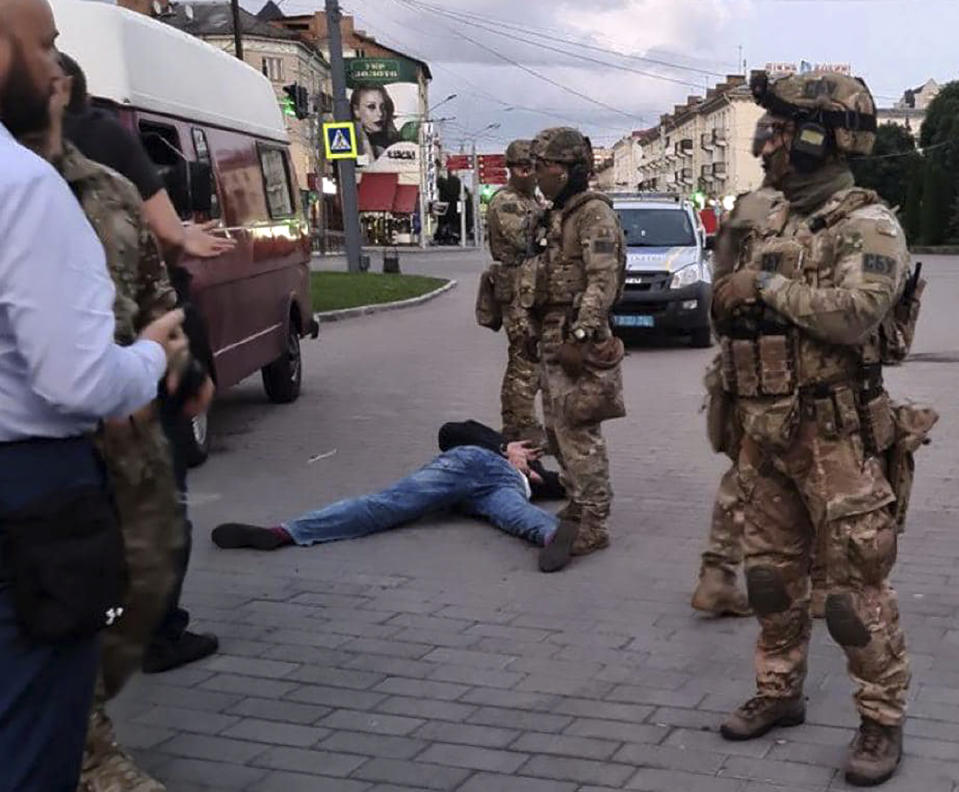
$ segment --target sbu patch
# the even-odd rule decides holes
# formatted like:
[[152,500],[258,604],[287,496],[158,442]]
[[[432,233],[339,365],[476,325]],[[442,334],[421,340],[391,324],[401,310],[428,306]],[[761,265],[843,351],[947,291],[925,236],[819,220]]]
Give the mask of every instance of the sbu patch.
[[885,277],[892,278],[896,269],[896,261],[891,257],[883,255],[870,253],[865,253],[863,256],[863,273]]

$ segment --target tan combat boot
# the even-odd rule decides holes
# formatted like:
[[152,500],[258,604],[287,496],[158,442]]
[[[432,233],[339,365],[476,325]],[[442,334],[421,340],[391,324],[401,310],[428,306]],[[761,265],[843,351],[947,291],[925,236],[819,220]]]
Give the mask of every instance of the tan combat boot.
[[608,547],[610,543],[610,537],[605,522],[587,513],[583,513],[579,523],[577,534],[572,544],[571,553],[575,556],[586,555]]
[[845,778],[848,783],[857,786],[875,786],[883,783],[893,775],[902,758],[903,730],[902,726],[885,726],[864,716],[859,730],[851,746],[850,754],[846,763]]
[[691,606],[695,609],[718,616],[747,616],[752,614],[747,595],[737,587],[735,575],[714,566],[703,566],[700,573],[700,580],[691,600]]
[[790,698],[755,697],[749,700],[730,715],[720,728],[721,735],[727,740],[736,741],[748,740],[762,736],[774,728],[801,725],[805,720],[805,703],[803,695]]
[[85,748],[78,792],[167,792],[166,787],[139,768],[131,757],[119,747],[116,741],[112,723],[103,709],[98,707],[91,714]]

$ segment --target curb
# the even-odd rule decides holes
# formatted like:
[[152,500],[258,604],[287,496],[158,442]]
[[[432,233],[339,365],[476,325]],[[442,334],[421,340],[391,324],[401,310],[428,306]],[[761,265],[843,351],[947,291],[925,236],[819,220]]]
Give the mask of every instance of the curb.
[[432,300],[457,286],[457,280],[450,280],[439,288],[422,295],[404,300],[386,303],[382,303],[316,313],[314,318],[321,323],[338,321],[355,317],[416,306]]
[[939,246],[917,246],[910,248],[910,252],[914,255],[921,255],[925,254],[932,255],[954,255],[959,254],[959,246],[955,245],[943,245]]

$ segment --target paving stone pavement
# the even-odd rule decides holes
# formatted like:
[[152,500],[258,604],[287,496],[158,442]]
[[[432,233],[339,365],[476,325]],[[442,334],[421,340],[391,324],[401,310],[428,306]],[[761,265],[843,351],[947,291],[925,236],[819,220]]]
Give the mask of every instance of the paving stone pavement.
[[[453,275],[462,287],[425,306],[325,326],[318,342],[305,344],[305,378],[302,398],[290,406],[267,406],[256,378],[223,395],[211,419],[215,448],[209,463],[191,477],[195,548],[185,599],[198,627],[221,637],[221,654],[172,673],[137,678],[113,706],[122,740],[174,792],[221,789],[257,792],[396,792],[418,790],[473,792],[601,792],[617,789],[681,792],[815,792],[846,789],[838,770],[856,722],[842,656],[819,623],[815,628],[807,689],[808,724],[745,743],[726,743],[716,733],[723,714],[752,693],[753,620],[705,620],[692,614],[688,601],[723,460],[708,453],[703,433],[700,379],[711,353],[674,343],[634,345],[624,365],[629,417],[607,425],[615,490],[612,547],[552,576],[537,573],[535,549],[471,519],[442,517],[367,539],[269,554],[218,550],[208,540],[210,528],[227,518],[272,523],[317,505],[384,485],[432,456],[441,421],[474,417],[495,424],[504,339],[472,324],[472,299],[481,260],[476,254],[404,258],[404,270]],[[892,393],[935,403],[942,415],[933,444],[920,452],[911,519],[895,574],[914,671],[904,765],[885,791],[955,792],[959,786],[959,592],[957,377],[953,307],[959,300],[959,260],[925,257],[930,284],[918,337],[918,360],[888,374]]]

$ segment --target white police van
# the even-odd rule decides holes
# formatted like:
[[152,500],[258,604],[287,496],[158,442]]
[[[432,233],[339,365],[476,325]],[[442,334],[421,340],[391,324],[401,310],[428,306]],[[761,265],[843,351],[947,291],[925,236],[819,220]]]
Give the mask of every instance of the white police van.
[[711,344],[709,317],[711,293],[711,263],[706,234],[698,214],[691,203],[672,193],[610,194],[624,230],[627,253],[625,290],[622,298],[613,308],[611,318],[615,332],[622,334],[638,331],[690,336],[692,346],[707,347]]

